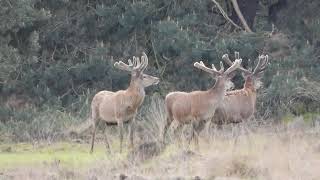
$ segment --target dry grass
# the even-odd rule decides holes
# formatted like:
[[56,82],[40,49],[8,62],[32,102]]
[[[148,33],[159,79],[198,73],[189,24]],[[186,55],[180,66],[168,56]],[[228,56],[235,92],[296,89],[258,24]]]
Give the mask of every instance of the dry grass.
[[[226,126],[221,129],[211,128],[201,134],[199,151],[195,150],[193,145],[187,143],[189,127],[185,128],[182,142],[177,142],[169,133],[166,146],[162,147],[157,144],[157,140],[164,121],[162,101],[157,100],[143,111],[149,115],[139,116],[139,132],[136,137],[137,146],[132,152],[118,153],[117,148],[117,134],[113,131],[109,131],[109,135],[113,140],[113,153],[102,155],[99,159],[92,155],[93,161],[86,156],[86,161],[81,161],[82,165],[78,167],[77,162],[65,164],[58,159],[45,163],[34,165],[26,165],[0,170],[0,179],[261,179],[265,180],[274,179],[278,180],[289,179],[302,179],[313,180],[320,179],[320,127],[319,123],[307,124],[299,118],[287,125],[267,123],[261,124],[254,122],[243,124],[239,126]],[[100,139],[100,147],[104,145]],[[68,149],[63,150],[68,155]],[[238,136],[237,144],[234,142]]]
[[0,179],[110,179],[118,179],[121,174],[126,176],[130,179],[175,179],[180,177],[182,179],[192,179],[198,177],[205,179],[280,179],[320,179],[320,156],[319,127],[311,127],[300,129],[277,125],[256,127],[255,132],[246,133],[234,132],[234,134],[238,134],[239,138],[236,144],[234,135],[228,128],[216,131],[213,135],[209,136],[204,134],[200,142],[200,150],[195,152],[192,144],[190,147],[185,143],[172,142],[168,145],[157,155],[142,160],[137,157],[134,161],[126,157],[126,154],[121,154],[114,152],[112,158],[96,159],[93,164],[92,162],[80,167],[73,165],[65,166],[56,160],[49,163],[45,163],[34,166],[24,166],[8,169],[1,172]]

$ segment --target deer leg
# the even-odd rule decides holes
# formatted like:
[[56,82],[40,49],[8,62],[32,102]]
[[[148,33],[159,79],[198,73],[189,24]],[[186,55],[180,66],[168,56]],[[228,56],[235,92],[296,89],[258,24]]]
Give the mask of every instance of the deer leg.
[[195,138],[195,130],[196,122],[192,122],[191,127],[191,136],[188,142],[189,146],[190,146],[192,140],[195,141],[196,141]]
[[107,125],[107,123],[105,123],[105,125],[103,129],[103,131],[105,142],[106,148],[109,153],[111,153],[111,152],[108,140],[107,135],[105,132]]
[[119,132],[120,146],[120,153],[122,153],[122,149],[123,137],[123,121],[121,120],[119,121],[118,122],[118,128]]
[[252,142],[250,136],[251,133],[252,135],[251,129],[250,131],[249,126],[248,128],[246,124],[244,127],[244,129],[245,133],[250,147],[252,147]]
[[179,144],[181,143],[181,138],[182,132],[181,131],[183,127],[183,124],[181,123],[180,122],[174,131],[174,135],[177,139]]
[[93,128],[92,129],[92,133],[91,148],[90,153],[93,153],[94,144],[96,131],[96,128],[100,120],[100,118],[98,116],[98,112],[97,107],[93,106],[91,108],[91,119]]
[[163,130],[161,140],[161,142],[164,146],[165,140],[165,136],[167,132],[167,131],[170,126],[172,122],[172,119],[169,117],[167,117],[167,121],[165,125]]
[[134,147],[133,140],[134,142],[134,137],[135,125],[136,121],[135,123],[135,116],[134,116],[131,123],[129,127],[129,142],[130,140],[129,148],[133,148]]
[[200,133],[203,129],[205,127],[206,121],[202,120],[198,122],[194,122],[193,125],[193,130],[194,134],[193,132],[195,143],[196,149],[199,150],[199,135]]
[[193,140],[195,145],[198,144],[198,139],[196,139],[196,131],[195,130],[198,123],[197,120],[193,120],[191,124],[191,136],[188,143],[190,147],[190,145],[192,140]]
[[[237,131],[235,134],[236,138],[235,136],[234,147],[233,146],[234,150],[236,145],[237,145],[238,141],[240,135],[242,134],[243,130],[244,127],[240,124],[241,125],[235,124],[234,123],[232,128],[234,132],[234,128],[237,127],[235,128],[240,128],[238,133]],[[237,122],[242,122],[242,120],[237,120],[239,121],[234,121]]]
[[214,132],[214,122],[211,120],[207,122],[205,126],[206,133],[208,138],[211,137]]
[[233,146],[234,150],[236,145],[237,145],[240,134],[238,133],[240,132],[236,132],[234,131],[238,131],[234,129],[236,128],[233,124],[232,127],[232,136],[235,137],[235,138]]
[[97,119],[93,119],[93,126],[92,133],[91,148],[90,153],[93,153],[94,143],[95,140],[96,128],[99,121]]

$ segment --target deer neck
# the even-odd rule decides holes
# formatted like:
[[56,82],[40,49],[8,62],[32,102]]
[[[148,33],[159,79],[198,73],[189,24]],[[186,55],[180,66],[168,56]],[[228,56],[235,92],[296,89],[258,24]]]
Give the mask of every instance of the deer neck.
[[145,95],[145,91],[143,86],[142,83],[138,82],[140,81],[135,80],[131,80],[130,84],[127,91],[131,94],[133,94],[131,95],[140,99],[141,98],[143,99]]
[[256,90],[254,84],[254,80],[253,78],[249,76],[250,77],[247,77],[244,85],[244,89],[246,93],[247,93],[249,98],[250,98],[253,105],[255,106],[256,102]]
[[223,98],[226,91],[225,82],[225,80],[220,79],[222,78],[217,78],[216,82],[213,87],[208,90],[209,94],[212,96],[219,97]]
[[245,81],[244,88],[247,90],[249,90],[255,93],[256,91],[254,86],[254,82],[253,78],[254,77],[248,76]]

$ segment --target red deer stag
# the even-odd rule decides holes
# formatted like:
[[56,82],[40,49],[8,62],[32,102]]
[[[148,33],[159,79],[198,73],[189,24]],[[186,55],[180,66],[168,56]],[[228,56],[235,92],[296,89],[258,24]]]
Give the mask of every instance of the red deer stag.
[[[121,61],[115,63],[113,66],[121,70],[127,71],[131,73],[131,79],[129,87],[125,90],[121,90],[116,92],[106,91],[101,91],[96,94],[93,98],[91,105],[91,118],[93,126],[91,148],[91,154],[93,151],[96,131],[97,125],[100,120],[105,121],[106,125],[118,125],[120,140],[120,153],[122,152],[123,132],[123,123],[131,122],[129,133],[130,146],[133,146],[133,135],[135,119],[136,114],[138,109],[141,105],[143,101],[145,96],[145,92],[144,88],[149,86],[158,84],[159,78],[148,75],[143,73],[146,68],[148,64],[148,60],[147,56],[144,52],[140,60],[138,57],[133,57],[133,62],[129,59],[127,64]],[[106,135],[104,132],[107,149],[110,150],[108,140]]]
[[[259,79],[264,71],[267,67],[268,63],[268,56],[260,55],[259,58],[258,63],[254,70],[248,70],[241,67],[237,68],[242,72],[242,74],[245,79],[244,87],[239,90],[227,91],[225,95],[224,100],[221,106],[216,109],[215,115],[213,118],[213,123],[219,124],[238,123],[253,117],[254,115],[256,103],[256,91],[260,83]],[[233,65],[228,56],[224,56],[223,59],[229,66]],[[237,51],[234,56],[239,59],[239,53]]]
[[189,93],[185,92],[172,92],[167,95],[165,99],[166,108],[167,114],[167,121],[164,128],[162,136],[162,141],[164,144],[164,139],[168,128],[172,122],[174,120],[178,122],[178,126],[175,131],[175,134],[182,128],[184,124],[192,123],[192,140],[193,138],[197,148],[198,148],[198,135],[203,128],[206,122],[212,118],[214,114],[216,108],[219,107],[224,97],[227,88],[227,84],[232,76],[233,72],[240,66],[242,59],[237,59],[225,72],[222,62],[220,62],[221,69],[218,71],[212,63],[212,68],[210,68],[205,66],[202,61],[194,63],[194,67],[202,70],[210,74],[212,78],[216,79],[214,86],[208,90],[204,91],[194,91]]

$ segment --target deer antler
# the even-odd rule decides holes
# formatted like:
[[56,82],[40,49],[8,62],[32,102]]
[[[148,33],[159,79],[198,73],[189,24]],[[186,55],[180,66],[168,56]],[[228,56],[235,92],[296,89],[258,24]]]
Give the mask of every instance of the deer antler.
[[147,56],[143,51],[143,55],[141,56],[141,62],[139,57],[137,57],[133,56],[133,61],[130,60],[132,59],[128,59],[128,64],[125,63],[121,61],[117,62],[114,63],[114,66],[119,69],[130,72],[134,70],[138,71],[142,71],[141,72],[145,70],[148,64],[148,60]]
[[233,66],[231,66],[223,73],[225,74],[229,74],[234,71],[238,68],[239,68],[242,62],[242,59],[236,59],[232,65]]
[[115,67],[121,70],[128,71],[132,71],[133,67],[132,61],[129,59],[128,61],[129,65],[121,61],[117,62],[114,63],[114,67]]
[[218,74],[216,75],[228,74],[240,67],[242,60],[243,59],[236,59],[234,63],[231,62],[227,54],[224,54],[222,57],[223,60],[227,61],[228,65],[230,62],[230,67],[225,71],[224,72],[224,67],[222,61],[220,61],[220,70],[217,70],[214,65],[213,63],[211,68],[206,67],[202,61],[194,63],[194,67],[195,67],[211,74]]
[[220,75],[222,74],[224,69],[223,65],[220,64],[221,68],[219,72],[215,67],[213,63],[212,65],[212,68],[210,68],[206,67],[202,61],[199,62],[195,62],[194,64],[194,68],[195,67],[204,71],[211,74],[215,74]]
[[[232,66],[233,63],[232,62],[229,58],[228,54],[224,54],[222,57],[223,60],[230,66]],[[251,75],[251,71],[248,70],[244,68],[240,65],[238,68],[240,70],[246,73],[250,73]],[[235,52],[235,57],[236,61],[238,59],[240,59],[239,54],[239,52]]]
[[143,65],[141,67],[141,71],[144,71],[148,65],[148,58],[145,52],[143,52],[141,58],[142,63]]
[[268,64],[268,55],[260,55],[259,58],[259,60],[257,65],[253,72],[253,75],[257,75],[258,73],[263,72],[266,68]]

